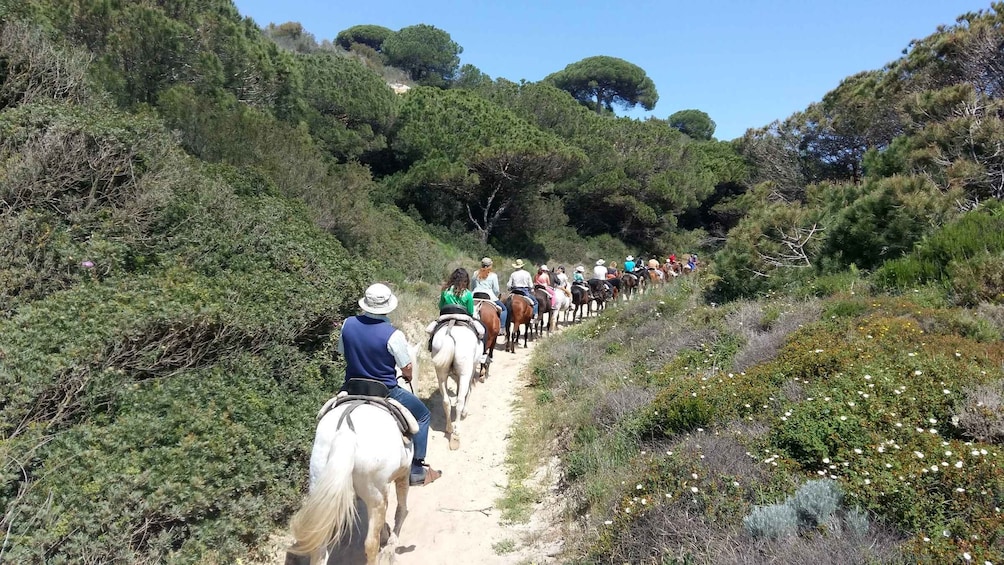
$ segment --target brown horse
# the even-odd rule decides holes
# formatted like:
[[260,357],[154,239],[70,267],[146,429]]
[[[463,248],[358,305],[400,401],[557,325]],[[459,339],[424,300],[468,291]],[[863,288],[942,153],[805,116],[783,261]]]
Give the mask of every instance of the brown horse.
[[591,298],[591,294],[588,286],[584,286],[577,284],[573,284],[571,288],[573,311],[573,320],[574,322],[577,315],[580,322],[583,316],[582,312],[585,310],[587,316],[588,315]]
[[631,273],[626,273],[621,276],[621,284],[623,288],[623,293],[627,300],[630,300],[635,292],[639,283],[638,277]]
[[527,342],[531,328],[530,323],[532,316],[532,305],[526,300],[518,295],[510,294],[504,301],[508,314],[508,319],[506,331],[506,351],[515,353],[517,342],[521,334],[520,329],[521,324],[525,326],[525,332],[522,334],[524,338],[524,348],[528,347]]
[[596,311],[598,312],[604,310],[606,302],[615,299],[614,287],[599,279],[590,279],[588,283],[590,287],[592,300],[596,301]]
[[544,289],[537,285],[533,291],[538,303],[538,317],[535,325],[537,337],[543,337],[544,315],[547,314],[547,332],[549,336],[555,324],[554,313],[550,295]]
[[493,358],[493,353],[500,330],[500,320],[498,311],[495,303],[489,300],[477,298],[476,314],[483,325],[485,329],[484,350],[487,355],[488,362],[481,364],[479,375],[479,379],[482,383],[487,378],[490,364]]

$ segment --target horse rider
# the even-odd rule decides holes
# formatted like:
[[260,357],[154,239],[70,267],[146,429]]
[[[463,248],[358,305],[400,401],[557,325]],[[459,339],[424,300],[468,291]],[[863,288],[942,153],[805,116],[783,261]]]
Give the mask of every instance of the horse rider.
[[532,291],[533,281],[529,272],[524,269],[524,263],[522,259],[518,259],[512,266],[515,270],[510,276],[507,283],[507,288],[510,292],[527,296],[532,302],[532,317],[536,318],[538,314],[538,302]]
[[635,267],[635,263],[633,255],[628,255],[625,260],[624,265],[624,273],[629,273],[633,274]]
[[556,270],[555,275],[556,282],[555,287],[563,291],[568,297],[571,297],[570,288],[570,283],[567,275],[566,275],[564,266],[559,265]]
[[593,269],[593,277],[590,281],[590,287],[596,289],[600,287],[601,283],[606,286],[611,293],[612,289],[607,278],[608,269],[605,266],[605,260],[601,259],[598,259]]
[[399,368],[404,379],[410,383],[413,378],[413,367],[407,341],[403,333],[392,325],[387,315],[397,307],[398,300],[389,287],[378,282],[367,288],[364,297],[357,302],[364,313],[346,319],[339,336],[337,351],[344,356],[346,364],[346,380],[359,377],[379,381],[388,387],[390,397],[401,403],[414,415],[419,425],[419,432],[413,437],[414,452],[410,473],[410,485],[415,486],[427,485],[440,477],[443,472],[431,468],[425,461],[431,415],[424,403],[416,396],[398,385],[395,367]]
[[586,283],[584,276],[585,269],[583,265],[578,265],[574,270],[572,282],[575,283]]
[[615,287],[618,292],[620,291],[620,274],[617,268],[615,262],[611,262],[607,270],[606,278],[606,282],[613,287]]
[[500,328],[506,328],[508,313],[506,308],[499,298],[500,292],[500,288],[497,274],[492,270],[493,264],[493,260],[488,257],[484,257],[481,261],[481,268],[476,271],[472,280],[471,290],[473,294],[482,293],[486,294],[501,310],[499,314],[500,320]]
[[[482,351],[484,351],[484,341],[486,334],[484,327],[479,321],[474,318],[474,303],[473,292],[469,290],[470,280],[466,269],[456,268],[442,288],[439,304],[440,314],[449,314],[449,312],[444,312],[444,308],[451,305],[462,308],[471,319],[475,332],[482,343]],[[487,360],[487,353],[483,353],[478,362],[484,364]],[[429,326],[434,330],[436,322]]]
[[534,281],[536,285],[542,287],[549,297],[553,308],[555,304],[555,290],[554,292],[552,277],[549,268],[546,264],[541,264],[538,270],[538,273]]

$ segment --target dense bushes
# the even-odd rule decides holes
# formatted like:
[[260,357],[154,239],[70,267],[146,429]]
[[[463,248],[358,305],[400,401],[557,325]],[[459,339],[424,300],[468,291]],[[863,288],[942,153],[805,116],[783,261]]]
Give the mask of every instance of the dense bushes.
[[1004,250],[1004,214],[1000,205],[989,205],[976,211],[965,214],[919,243],[909,256],[888,262],[877,270],[875,278],[878,283],[887,288],[905,289],[933,282],[953,286],[959,303],[972,305],[980,301],[999,301],[1001,290],[999,275],[1000,257]]
[[148,561],[196,562],[213,556],[224,561],[247,553],[296,503],[314,409],[338,384],[326,366],[331,333],[340,319],[352,312],[373,264],[351,257],[339,242],[317,228],[304,205],[282,197],[270,178],[255,170],[228,166],[205,167],[181,155],[157,121],[129,116],[99,106],[21,105],[0,114],[4,168],[0,183],[3,200],[3,315],[0,319],[0,449],[4,462],[0,491],[6,503],[2,529],[10,533],[2,554],[13,561],[65,562]]

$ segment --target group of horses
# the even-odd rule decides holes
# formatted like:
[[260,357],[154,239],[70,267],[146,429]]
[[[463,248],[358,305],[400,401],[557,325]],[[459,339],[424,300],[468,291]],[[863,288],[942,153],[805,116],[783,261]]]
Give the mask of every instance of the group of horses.
[[[296,554],[309,555],[311,565],[326,564],[332,547],[357,521],[356,496],[362,500],[368,511],[368,527],[364,545],[367,565],[392,559],[403,522],[408,513],[407,504],[413,447],[411,441],[402,441],[402,434],[391,415],[379,406],[363,405],[353,410],[348,425],[343,425],[347,410],[339,407],[320,415],[310,462],[311,476],[310,492],[290,526],[297,543],[290,550]],[[430,340],[432,359],[436,371],[451,451],[459,449],[461,440],[460,421],[468,415],[468,400],[475,378],[482,382],[487,378],[498,336],[505,330],[507,352],[515,353],[520,336],[526,348],[531,332],[538,336],[555,329],[562,314],[566,323],[580,320],[592,310],[602,310],[622,293],[626,300],[650,286],[684,273],[643,268],[637,272],[620,275],[620,288],[600,279],[571,284],[568,292],[559,287],[553,288],[555,299],[542,286],[533,290],[539,305],[537,318],[532,318],[532,303],[524,296],[514,293],[501,297],[509,316],[507,328],[500,328],[499,308],[489,297],[475,296],[475,316],[485,328],[484,340],[479,339],[476,328],[463,322],[437,326]],[[389,486],[393,483],[396,489],[397,505],[393,530],[386,526]],[[411,351],[413,374],[418,375],[418,351],[414,346]],[[451,378],[455,384],[456,395],[451,396],[447,386]],[[481,363],[482,352],[488,355],[485,363]]]

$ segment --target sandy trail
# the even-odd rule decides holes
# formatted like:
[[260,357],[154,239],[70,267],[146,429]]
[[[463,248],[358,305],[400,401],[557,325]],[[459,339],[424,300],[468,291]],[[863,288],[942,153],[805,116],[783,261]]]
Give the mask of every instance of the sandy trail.
[[516,563],[516,556],[509,554],[497,555],[492,546],[500,542],[517,541],[516,532],[499,524],[502,515],[495,505],[507,483],[505,460],[509,432],[514,422],[518,392],[526,384],[521,376],[536,342],[530,341],[528,350],[519,346],[515,354],[507,353],[499,347],[495,354],[489,378],[483,383],[477,383],[470,396],[467,419],[462,420],[460,450],[450,451],[445,432],[445,420],[434,369],[429,360],[422,368],[422,381],[418,390],[420,398],[427,399],[433,416],[426,461],[445,473],[432,485],[410,488],[408,503],[410,512],[402,530],[396,565],[461,563],[500,564]]

